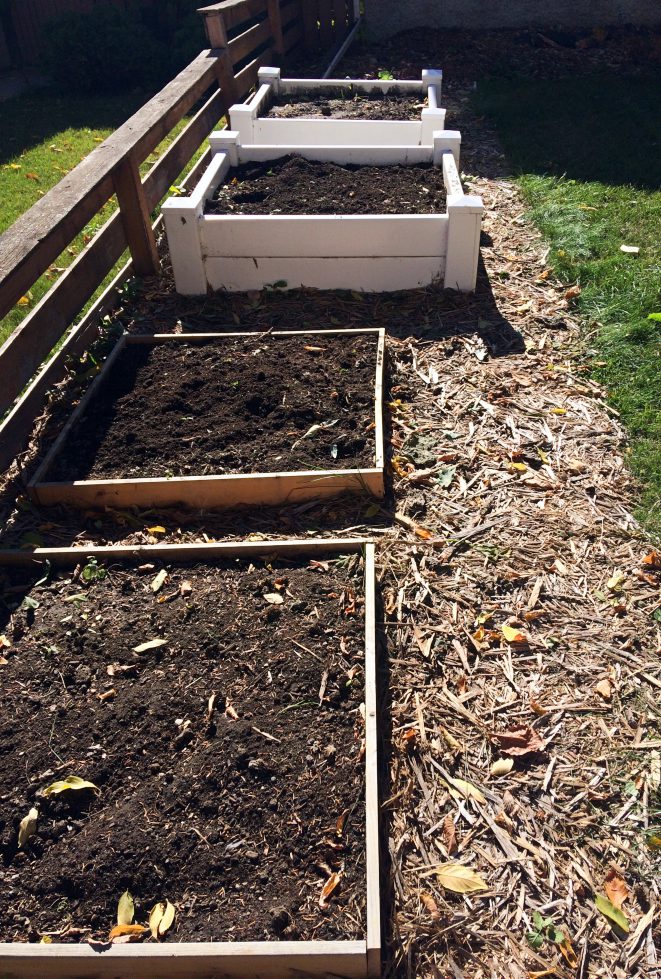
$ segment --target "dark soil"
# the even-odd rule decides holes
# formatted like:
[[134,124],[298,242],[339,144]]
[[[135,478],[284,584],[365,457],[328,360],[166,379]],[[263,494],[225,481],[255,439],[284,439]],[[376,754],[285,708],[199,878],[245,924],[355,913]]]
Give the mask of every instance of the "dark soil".
[[374,400],[377,342],[375,335],[351,338],[326,336],[321,341],[313,336],[289,338],[261,336],[193,343],[179,342],[157,346],[129,344],[112,367],[80,423],[73,430],[47,475],[48,480],[180,476],[317,469],[334,470],[374,466]]
[[397,120],[419,120],[421,111],[427,103],[421,92],[414,96],[395,92],[385,93],[353,92],[350,88],[344,89],[328,88],[294,96],[285,94],[275,96],[266,116],[274,118],[311,117],[324,117],[336,119],[374,119]]
[[[0,630],[12,646],[1,648],[0,737],[0,941],[37,941],[44,932],[56,933],[55,941],[105,940],[116,919],[117,900],[126,888],[135,898],[137,922],[144,924],[154,903],[169,898],[178,912],[168,940],[359,939],[364,936],[364,785],[363,756],[364,612],[360,558],[356,555],[324,562],[218,562],[169,568],[167,580],[156,594],[152,587],[161,565],[111,565],[99,581],[63,572],[24,590],[16,573],[2,572],[3,609]],[[72,774],[91,781],[99,788],[44,797],[43,789]],[[39,810],[37,830],[21,850],[17,846],[19,823],[33,806]],[[343,875],[325,910],[318,905],[322,884],[340,870]],[[167,643],[138,654],[133,647],[159,637]],[[30,572],[33,581],[44,576],[43,566]],[[272,595],[282,596],[283,604],[269,604]]]
[[445,211],[446,195],[441,168],[430,165],[404,166],[356,166],[312,161],[294,155],[263,163],[247,163],[231,170],[227,183],[220,187],[215,198],[207,203],[205,212],[213,214],[402,214],[436,213]]

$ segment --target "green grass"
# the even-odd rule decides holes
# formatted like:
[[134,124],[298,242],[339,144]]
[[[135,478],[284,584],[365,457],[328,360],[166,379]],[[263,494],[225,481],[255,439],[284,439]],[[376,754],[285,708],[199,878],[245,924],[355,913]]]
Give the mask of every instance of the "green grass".
[[[111,97],[91,96],[80,97],[64,96],[51,89],[40,89],[2,103],[0,107],[0,234],[4,231],[144,103],[148,97],[141,93]],[[108,220],[116,206],[116,199],[112,198],[58,258],[11,312],[0,321],[0,344],[4,341],[53,284],[100,227]],[[156,161],[159,151],[171,141],[185,124],[185,119],[141,167],[143,174]]]
[[[594,375],[608,386],[611,404],[618,410],[631,436],[630,461],[644,488],[638,516],[651,532],[661,533],[661,323],[647,318],[661,309],[661,138],[658,121],[661,116],[661,86],[659,77],[627,78],[606,75],[556,81],[492,80],[483,84],[476,97],[477,108],[494,122],[530,210],[530,217],[551,245],[549,262],[563,282],[582,287],[575,307],[585,323],[587,348]],[[640,247],[638,257],[620,252],[621,244]]]

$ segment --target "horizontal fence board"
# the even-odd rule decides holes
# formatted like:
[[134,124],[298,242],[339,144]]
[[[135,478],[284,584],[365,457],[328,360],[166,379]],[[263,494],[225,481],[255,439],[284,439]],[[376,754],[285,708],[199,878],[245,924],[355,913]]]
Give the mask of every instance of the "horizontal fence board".
[[233,64],[235,65],[242,62],[253,53],[257,51],[262,45],[272,37],[270,22],[266,20],[250,28],[229,42],[228,49],[229,48]]
[[206,50],[158,94],[91,153],[0,237],[0,319],[6,314],[114,193],[112,172],[132,153],[136,159],[143,159],[157,146],[215,79],[215,58]]
[[247,65],[237,74],[235,79],[237,98],[242,100],[257,83],[259,67],[268,67],[273,57],[273,53],[271,48],[267,48],[262,54]]
[[298,19],[289,25],[285,25],[283,33],[284,37],[285,52],[288,53],[298,45],[303,38],[303,30],[301,22]]
[[0,390],[0,415],[8,409],[64,333],[75,316],[94,293],[126,248],[126,241],[120,213],[116,211],[88,245],[32,311],[13,332],[0,350],[0,374],[3,380]]
[[145,191],[148,205],[151,211],[158,205],[199,147],[227,110],[225,98],[222,92],[219,90],[214,93],[149,172],[144,181]]
[[223,2],[209,5],[199,9],[207,15],[214,13],[221,13],[226,29],[231,30],[254,17],[262,15],[266,12],[266,0],[223,0]]

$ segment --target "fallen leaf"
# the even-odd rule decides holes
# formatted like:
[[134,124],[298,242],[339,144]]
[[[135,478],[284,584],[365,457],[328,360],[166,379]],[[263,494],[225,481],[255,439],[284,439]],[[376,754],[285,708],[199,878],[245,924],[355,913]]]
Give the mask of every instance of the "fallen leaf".
[[162,588],[166,581],[168,577],[168,572],[163,568],[156,576],[151,583],[151,589],[155,594]]
[[167,644],[168,640],[164,639],[154,639],[143,643],[133,648],[133,652],[138,653],[142,653],[150,650],[155,649]]
[[497,742],[503,752],[511,756],[519,756],[544,750],[544,742],[536,731],[528,725],[521,726],[502,732],[496,732],[492,735],[492,739]]
[[642,563],[656,569],[661,569],[661,555],[656,551],[651,551],[643,558]]
[[456,832],[454,822],[451,815],[447,814],[443,822],[442,831],[442,837],[443,843],[449,855],[453,854],[457,849]]
[[604,895],[596,894],[594,903],[597,908],[609,921],[613,925],[625,933],[629,933],[629,922],[625,914],[619,909],[607,898]]
[[38,174],[34,172],[30,172],[25,174],[25,178],[36,182],[40,182],[40,178]]
[[639,246],[632,246],[624,244],[620,246],[620,251],[626,254],[630,254],[635,255],[639,254],[640,250]]
[[281,594],[275,593],[268,593],[263,596],[266,602],[272,605],[279,605],[284,603],[284,598]]
[[0,648],[11,648],[11,643],[7,636],[3,634],[4,635],[0,635]]
[[550,413],[556,415],[566,415],[567,413],[567,409],[562,407],[555,407],[550,409]]
[[594,689],[602,698],[608,702],[611,701],[613,693],[613,685],[609,679],[601,679],[596,685]]
[[160,525],[155,526],[147,528],[147,531],[152,534],[163,534],[167,533],[166,528]]
[[333,872],[323,886],[319,899],[319,907],[323,909],[327,906],[329,897],[339,884],[341,879],[341,873],[337,872]]
[[565,291],[564,295],[564,299],[567,301],[577,298],[581,293],[581,287],[578,285],[574,285]]
[[130,940],[134,936],[138,936],[142,935],[148,930],[146,926],[135,924],[118,924],[112,928],[109,934],[109,939],[114,942],[118,939]]
[[438,881],[445,889],[462,894],[471,893],[488,889],[488,885],[484,881],[475,871],[463,865],[454,862],[439,865],[435,870]]
[[513,758],[508,759],[499,759],[492,764],[490,768],[490,774],[493,776],[502,776],[507,774],[512,770],[514,763]]
[[462,796],[468,799],[473,799],[480,804],[485,804],[486,800],[484,796],[476,786],[465,780],[457,778],[446,777],[446,781]]
[[55,782],[45,789],[43,794],[47,796],[60,794],[65,791],[77,791],[89,789],[95,791],[99,791],[98,787],[93,783],[73,775]]
[[607,581],[606,585],[607,589],[613,592],[620,592],[625,581],[626,581],[626,577],[622,572],[617,572]]
[[415,535],[420,539],[424,540],[428,540],[432,539],[433,535],[430,531],[425,528],[418,525],[415,525],[413,529]]
[[520,644],[529,642],[527,635],[516,628],[510,626],[504,625],[501,630],[504,638],[508,643],[513,644],[520,643]]
[[422,890],[419,895],[422,903],[425,907],[433,920],[438,920],[440,917],[438,907],[432,895]]
[[176,912],[176,908],[167,900],[157,903],[152,909],[149,916],[149,927],[153,938],[157,939],[166,933],[173,924]]
[[132,925],[135,913],[134,901],[132,896],[127,889],[121,896],[118,903],[117,914],[117,926]]
[[575,969],[579,966],[579,961],[577,956],[569,939],[566,936],[561,942],[557,943],[560,951],[570,968]]
[[615,869],[611,868],[607,874],[604,883],[604,889],[609,900],[616,909],[621,910],[623,903],[629,898],[629,890],[623,878]]
[[28,815],[23,818],[19,824],[18,843],[19,849],[24,847],[30,837],[36,833],[39,813],[37,809],[33,807],[29,811]]
[[39,944],[52,944],[52,937],[48,935],[43,935],[40,940]]
[[31,301],[30,297],[28,295],[24,295],[17,301],[16,305],[20,307],[24,307],[29,305]]

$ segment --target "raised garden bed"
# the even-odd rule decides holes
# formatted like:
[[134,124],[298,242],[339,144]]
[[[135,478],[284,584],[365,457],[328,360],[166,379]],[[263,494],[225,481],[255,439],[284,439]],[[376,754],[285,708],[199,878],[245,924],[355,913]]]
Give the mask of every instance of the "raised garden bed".
[[[188,295],[203,295],[212,290],[246,291],[277,284],[283,288],[353,289],[379,292],[418,288],[435,283],[468,292],[475,288],[483,205],[480,197],[464,195],[456,166],[461,135],[447,132],[435,136],[433,147],[361,146],[279,146],[242,143],[237,133],[225,131],[210,136],[214,156],[191,197],[170,198],[162,205],[177,292]],[[221,188],[231,182],[246,164],[278,160],[294,154],[305,160],[345,166],[405,168],[436,165],[442,174],[446,203],[444,213],[379,213],[377,200],[373,213],[347,214],[328,213],[280,214],[277,197],[270,202],[270,214],[207,213],[208,202],[224,194]],[[395,186],[392,195],[409,201],[406,170],[402,170],[399,195]],[[303,199],[308,193],[305,174],[289,191]]]
[[296,502],[350,492],[384,496],[382,401],[384,330],[361,330],[256,334],[219,334],[123,336],[28,485],[30,496],[43,505],[65,503],[81,506],[158,506],[182,503],[201,508]]
[[[258,976],[332,975],[354,977],[379,974],[380,936],[373,546],[361,540],[95,549],[70,548],[0,553],[0,573],[11,596],[3,624],[4,645],[0,816],[4,907],[0,928],[2,976]],[[156,942],[147,931],[132,935],[140,944],[110,944],[119,898],[127,890],[134,896],[136,924],[144,925],[153,906],[167,899],[175,908],[174,924]],[[54,783],[75,776],[91,782],[93,787],[45,793]],[[32,809],[32,827],[19,843],[20,824]]]
[[259,89],[247,103],[232,106],[230,110],[230,128],[240,133],[242,143],[252,143],[281,145],[310,144],[432,146],[435,133],[444,129],[446,111],[440,106],[442,75],[440,71],[424,70],[420,81],[337,79],[282,79],[278,68],[264,68],[259,71]]

